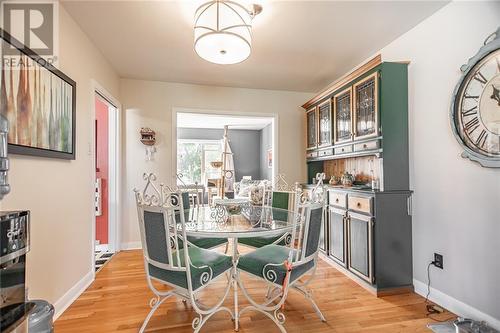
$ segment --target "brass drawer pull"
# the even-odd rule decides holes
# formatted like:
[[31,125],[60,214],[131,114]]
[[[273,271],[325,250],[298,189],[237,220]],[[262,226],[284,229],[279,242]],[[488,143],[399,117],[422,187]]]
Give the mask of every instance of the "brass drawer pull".
[[358,202],[357,205],[358,208],[362,208],[360,207],[362,206],[360,202]]

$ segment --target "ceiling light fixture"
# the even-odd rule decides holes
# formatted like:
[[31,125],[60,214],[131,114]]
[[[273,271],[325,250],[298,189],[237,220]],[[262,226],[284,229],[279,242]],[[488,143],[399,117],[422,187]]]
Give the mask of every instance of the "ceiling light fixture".
[[250,10],[235,1],[225,0],[214,0],[205,3],[196,10],[194,28],[194,47],[197,54],[202,58],[210,62],[218,64],[234,64],[239,63],[247,59],[251,52],[252,39],[251,32],[252,27],[251,23],[253,18],[262,11],[262,6],[254,4]]

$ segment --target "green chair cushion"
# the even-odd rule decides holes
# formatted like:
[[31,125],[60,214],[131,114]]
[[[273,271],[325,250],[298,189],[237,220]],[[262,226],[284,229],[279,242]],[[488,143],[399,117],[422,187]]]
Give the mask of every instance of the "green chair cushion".
[[274,208],[278,208],[288,210],[289,208],[289,203],[290,193],[286,192],[273,191],[272,194],[272,201],[271,206]]
[[[187,236],[189,242],[200,248],[206,249],[210,249],[226,243],[228,242],[227,238],[209,238],[199,237]],[[180,241],[178,246],[182,246],[182,241]]]
[[[238,239],[238,243],[246,245],[255,248],[260,248],[264,246],[272,244],[284,235],[282,234],[283,235],[273,236],[261,236],[257,237],[241,238]],[[278,245],[286,245],[285,238],[278,243]]]
[[[188,250],[192,265],[191,268],[191,279],[193,291],[199,288],[203,285],[200,280],[204,272],[209,272],[208,268],[202,266],[209,266],[212,270],[212,279],[213,279],[232,268],[232,258],[214,251],[204,249],[193,246],[190,246]],[[159,268],[151,264],[148,265],[149,273],[151,276],[160,280],[165,281],[185,289],[188,289],[187,278],[187,273],[180,271],[173,271]],[[179,254],[182,267],[185,267],[184,249],[180,249]],[[177,266],[177,256],[175,252],[173,254],[173,261],[175,266]]]
[[[244,255],[239,258],[238,267],[239,269],[274,283],[278,284],[282,284],[286,275],[286,270],[284,265],[272,266],[268,266],[264,272],[264,267],[268,264],[282,264],[288,259],[290,248],[278,245],[267,245],[254,251]],[[299,278],[309,271],[314,265],[314,260],[309,261],[309,262],[293,267],[290,278],[290,282],[292,282]],[[265,273],[270,277],[269,271],[272,270],[276,273],[276,278],[274,281],[267,279]],[[295,254],[296,254],[296,250],[292,250]]]

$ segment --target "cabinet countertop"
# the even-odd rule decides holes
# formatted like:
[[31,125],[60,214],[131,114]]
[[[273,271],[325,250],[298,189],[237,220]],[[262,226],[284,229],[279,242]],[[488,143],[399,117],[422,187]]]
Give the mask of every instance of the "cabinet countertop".
[[[335,186],[328,184],[324,184],[326,190],[333,190],[345,192],[358,193],[369,195],[381,195],[385,194],[406,193],[410,194],[414,192],[411,190],[402,190],[384,191],[368,189],[361,189],[353,187],[343,187]],[[311,184],[301,183],[300,186],[307,189],[311,189],[315,187],[315,184]]]

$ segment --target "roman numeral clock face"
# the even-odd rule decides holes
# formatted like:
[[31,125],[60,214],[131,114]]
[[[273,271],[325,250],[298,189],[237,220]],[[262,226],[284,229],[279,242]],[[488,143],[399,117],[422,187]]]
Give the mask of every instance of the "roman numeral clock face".
[[496,50],[485,57],[476,64],[469,72],[458,91],[456,98],[454,114],[455,126],[459,136],[466,146],[475,152],[488,157],[500,157],[500,50]]

